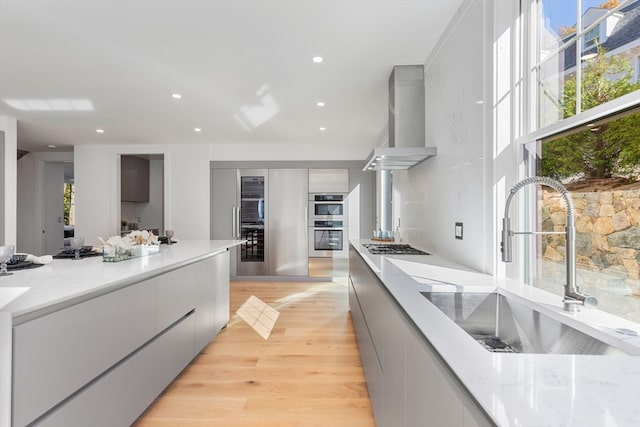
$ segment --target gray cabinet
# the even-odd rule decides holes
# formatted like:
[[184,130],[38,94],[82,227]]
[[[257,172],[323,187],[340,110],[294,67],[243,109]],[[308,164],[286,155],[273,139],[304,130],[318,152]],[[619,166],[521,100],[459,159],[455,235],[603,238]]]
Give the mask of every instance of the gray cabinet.
[[[237,190],[238,170],[235,168],[211,168],[210,181],[211,194],[210,201],[210,228],[211,232],[210,237],[213,240],[227,240],[239,238],[239,229],[236,223],[237,219]],[[230,276],[237,276],[236,264],[237,250],[230,250]]]
[[150,165],[149,160],[138,156],[130,155],[121,155],[121,201],[126,202],[142,202],[149,203]]
[[190,361],[193,356],[190,348],[193,341],[193,315],[183,319],[140,351],[133,354],[127,362],[118,365],[97,380],[89,387],[80,392],[38,422],[38,426],[83,427],[90,426],[101,427],[124,426],[130,425],[140,416],[140,408],[146,408]]
[[254,169],[241,169],[211,168],[211,215],[210,222],[212,239],[247,239],[247,243],[238,247],[231,259],[231,276],[290,275],[308,276],[308,244],[307,221],[308,189],[308,169],[287,168],[277,169],[258,168]]
[[291,275],[308,276],[308,210],[308,169],[269,169],[269,191],[268,210],[269,232],[269,275]]
[[345,168],[341,168],[321,169],[313,168],[309,170],[309,193],[349,193],[349,169]]
[[227,325],[229,318],[229,250],[225,251],[204,260],[196,264],[195,277],[195,353],[199,352]]
[[155,281],[151,279],[134,286],[128,287],[19,325],[14,327],[13,382],[13,421],[16,426],[28,424],[126,356],[155,335]]
[[227,250],[203,260],[20,324],[13,326],[13,343],[12,426],[23,426],[32,423],[55,426],[130,425],[229,320],[229,258]]
[[215,286],[214,317],[214,335],[217,335],[221,330],[227,326],[230,316],[230,284],[229,280],[230,272],[230,255],[231,251],[227,251],[214,257],[213,259],[213,278]]
[[390,293],[364,261],[357,251],[350,247],[349,303],[372,406],[377,425],[381,427],[451,426],[476,427],[494,425],[465,389],[416,327]]

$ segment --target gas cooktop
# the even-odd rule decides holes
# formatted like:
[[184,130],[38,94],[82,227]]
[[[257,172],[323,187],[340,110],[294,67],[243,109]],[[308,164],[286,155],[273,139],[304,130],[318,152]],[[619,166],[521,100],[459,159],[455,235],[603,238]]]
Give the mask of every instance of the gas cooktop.
[[421,250],[414,248],[407,244],[363,244],[364,247],[368,249],[371,254],[378,255],[430,255],[430,254]]

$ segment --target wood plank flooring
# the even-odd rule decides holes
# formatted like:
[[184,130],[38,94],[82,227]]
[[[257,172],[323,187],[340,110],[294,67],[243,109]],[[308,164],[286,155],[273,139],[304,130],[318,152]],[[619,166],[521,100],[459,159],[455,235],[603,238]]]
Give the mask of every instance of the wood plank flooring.
[[[135,427],[173,427],[177,426],[274,427],[371,427],[375,426],[354,332],[348,308],[347,285],[334,282],[304,282],[232,281],[231,286],[231,316],[229,325],[183,372],[136,422]],[[265,340],[234,313],[252,294],[280,312],[269,339]]]

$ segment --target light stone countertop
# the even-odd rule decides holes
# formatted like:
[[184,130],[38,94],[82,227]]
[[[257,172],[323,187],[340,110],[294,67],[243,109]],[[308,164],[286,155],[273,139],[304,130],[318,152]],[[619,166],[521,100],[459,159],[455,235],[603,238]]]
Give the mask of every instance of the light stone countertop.
[[[561,297],[514,281],[472,271],[435,255],[417,255],[391,256],[371,255],[361,243],[375,243],[368,240],[352,240],[351,244],[359,252],[370,267],[476,400],[498,425],[524,427],[561,426],[640,427],[640,337],[624,336],[615,332],[615,328],[625,328],[640,332],[640,325],[595,309],[585,309],[574,316],[563,311]],[[538,311],[602,340],[618,345],[636,356],[616,355],[513,354],[494,353],[487,351],[428,300],[420,295],[421,291],[441,291],[445,292],[473,290],[491,292],[497,287],[503,294],[532,301]]]
[[215,253],[240,244],[241,240],[182,240],[172,245],[161,245],[159,253],[118,262],[103,262],[101,256],[86,257],[78,261],[71,259],[55,259],[50,263],[36,268],[20,270],[13,270],[13,275],[0,277],[0,313],[5,315],[9,312],[15,325],[65,307],[118,289],[203,259]]

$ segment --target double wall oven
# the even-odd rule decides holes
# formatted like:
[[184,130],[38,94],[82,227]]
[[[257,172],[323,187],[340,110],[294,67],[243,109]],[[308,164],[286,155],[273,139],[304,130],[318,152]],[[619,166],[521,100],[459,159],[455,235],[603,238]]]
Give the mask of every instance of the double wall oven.
[[318,277],[331,276],[335,275],[336,266],[348,257],[348,228],[347,195],[341,194],[309,193],[309,231],[309,275]]

